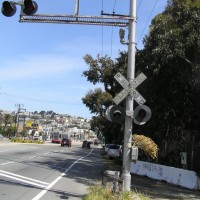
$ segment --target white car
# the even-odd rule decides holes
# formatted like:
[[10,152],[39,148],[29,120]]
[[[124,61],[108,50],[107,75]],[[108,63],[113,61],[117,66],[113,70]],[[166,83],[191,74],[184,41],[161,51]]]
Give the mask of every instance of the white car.
[[114,144],[105,144],[105,148],[104,146],[105,150],[105,152],[108,152],[109,147]]
[[111,160],[112,158],[113,160],[113,158],[122,156],[122,146],[121,145],[113,144],[109,147],[109,148],[107,152],[107,153]]

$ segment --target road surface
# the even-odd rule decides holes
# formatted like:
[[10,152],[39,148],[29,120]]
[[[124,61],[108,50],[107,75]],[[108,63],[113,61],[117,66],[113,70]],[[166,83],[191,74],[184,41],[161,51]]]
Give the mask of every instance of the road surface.
[[72,144],[72,147],[62,147],[58,144],[52,144],[50,143],[46,145],[32,144],[26,144],[7,143],[3,144],[0,144],[0,199],[3,200],[49,200],[66,199],[75,200],[81,199],[87,192],[87,186],[100,180],[100,173],[96,173],[101,170],[103,166],[103,163],[99,162],[99,153],[95,153],[95,150],[83,149],[79,146]]

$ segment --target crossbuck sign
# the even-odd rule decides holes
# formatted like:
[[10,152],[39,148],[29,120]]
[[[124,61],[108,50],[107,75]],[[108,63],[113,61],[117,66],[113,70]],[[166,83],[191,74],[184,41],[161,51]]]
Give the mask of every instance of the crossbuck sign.
[[138,104],[144,104],[146,101],[135,88],[141,84],[147,77],[142,73],[137,76],[134,80],[129,83],[126,79],[121,73],[117,73],[114,77],[124,89],[114,98],[113,99],[114,103],[117,104],[117,105],[129,95],[131,95]]

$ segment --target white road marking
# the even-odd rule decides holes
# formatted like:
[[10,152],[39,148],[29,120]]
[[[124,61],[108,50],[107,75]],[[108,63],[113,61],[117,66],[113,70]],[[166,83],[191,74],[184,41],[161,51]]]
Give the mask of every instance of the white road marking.
[[28,157],[28,159],[36,158],[38,156],[31,156],[33,157]]
[[58,177],[43,190],[36,196],[31,200],[38,200],[42,198],[40,197],[43,197],[46,193],[47,192],[57,183],[60,179],[68,173],[68,172],[76,163],[90,155],[92,153],[93,149],[92,149],[89,154],[85,155],[87,156],[82,157],[77,160],[66,169],[64,173],[63,173]]
[[34,179],[23,176],[8,172],[1,170],[0,171],[0,176],[2,176],[12,179],[16,180],[20,182],[23,182],[28,184],[37,186],[43,188],[45,188],[48,184],[48,183]]
[[0,165],[4,165],[9,164],[15,162],[13,161],[9,161],[11,162],[7,162],[0,164]]

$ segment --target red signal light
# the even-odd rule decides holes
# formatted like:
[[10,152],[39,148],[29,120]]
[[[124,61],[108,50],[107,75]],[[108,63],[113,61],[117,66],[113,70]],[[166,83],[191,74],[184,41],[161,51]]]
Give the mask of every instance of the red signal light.
[[2,9],[1,10],[3,15],[7,17],[9,17],[13,16],[16,12],[16,6],[13,2],[5,1],[2,3]]
[[32,15],[36,13],[38,8],[38,6],[36,2],[31,0],[24,0],[24,4],[23,13],[25,13],[27,15]]
[[140,109],[138,113],[139,117],[143,118],[146,117],[146,110],[142,109]]

